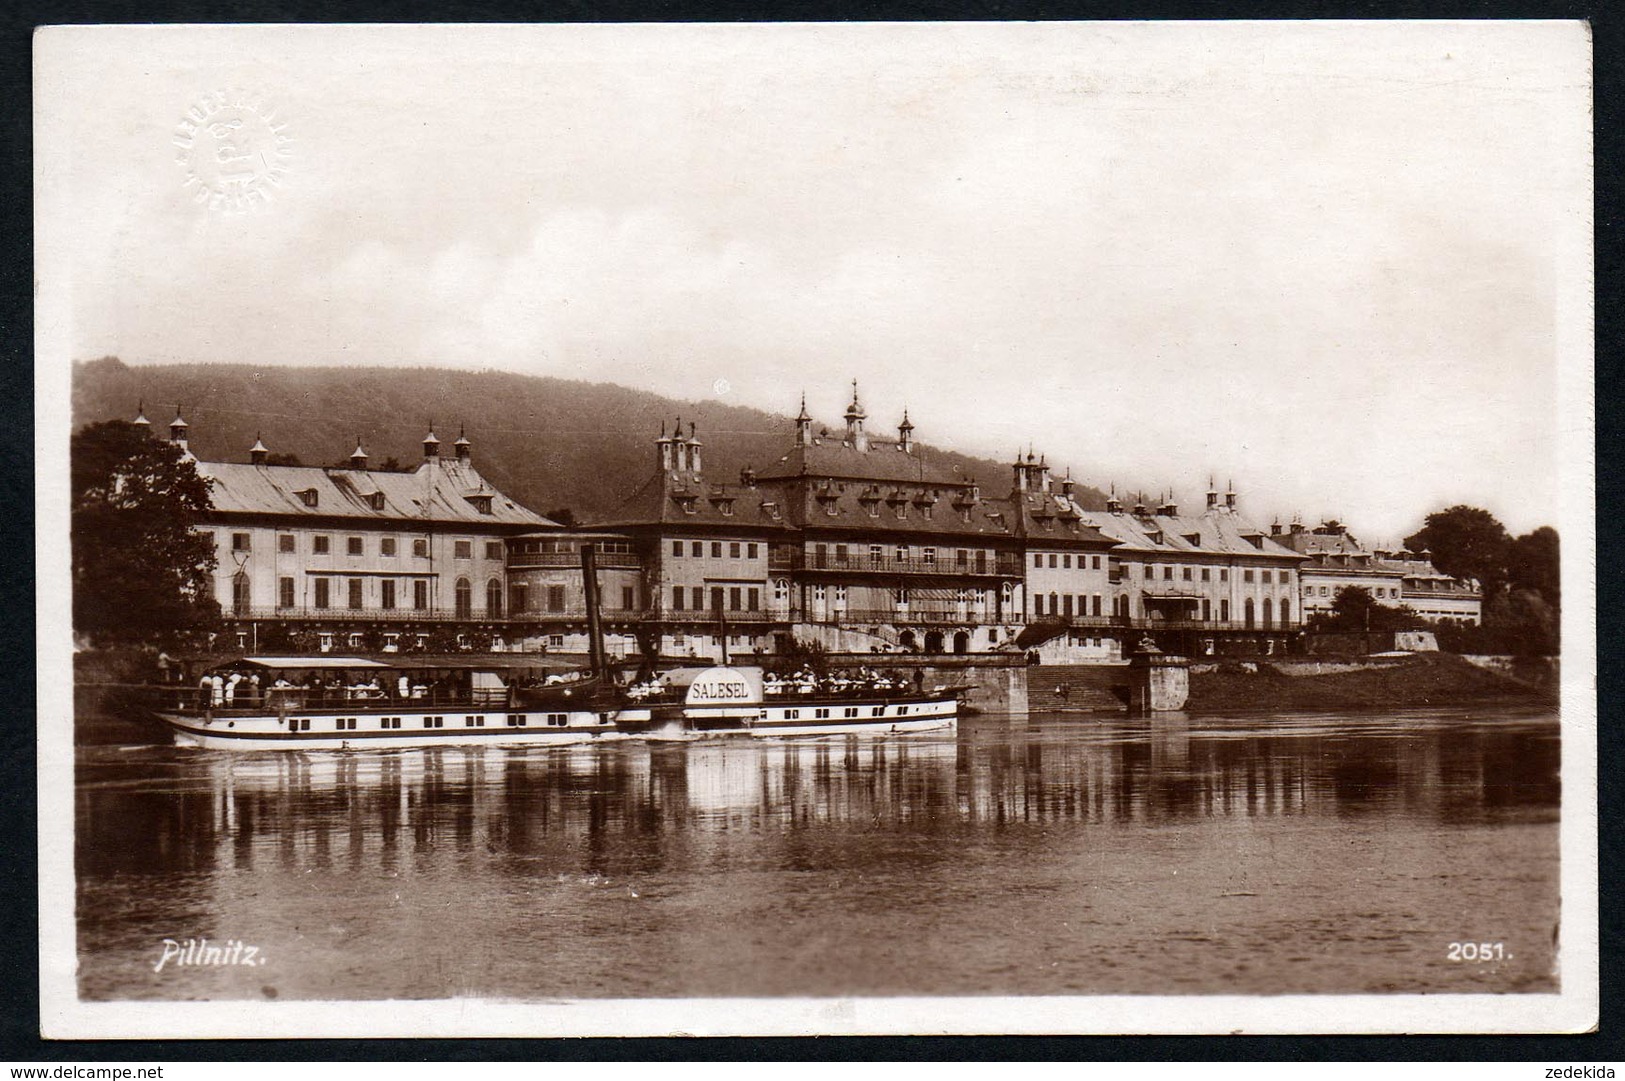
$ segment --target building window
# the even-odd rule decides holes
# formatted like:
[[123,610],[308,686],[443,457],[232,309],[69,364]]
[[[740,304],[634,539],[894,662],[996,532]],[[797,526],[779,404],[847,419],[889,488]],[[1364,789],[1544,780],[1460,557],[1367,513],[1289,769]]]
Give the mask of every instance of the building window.
[[1205,567],[1201,569],[1201,581],[1208,582],[1211,580],[1211,569]]
[[278,582],[278,605],[282,608],[292,608],[295,603],[295,583],[293,577],[281,577]]
[[1250,583],[1254,581],[1254,571],[1251,569],[1245,569],[1243,572],[1243,579],[1244,583]]
[[325,578],[316,578],[314,582],[314,607],[318,609],[326,609],[330,607],[330,581]]
[[426,558],[429,554],[429,543],[427,538],[420,538],[413,539],[413,556],[421,558]]
[[278,551],[282,553],[293,553],[296,551],[295,542],[295,537],[291,534],[280,534],[278,537]]
[[1033,594],[1033,613],[1035,617],[1044,615],[1044,596],[1041,594]]
[[316,489],[306,489],[297,493],[303,504],[309,507],[316,508],[319,504],[319,495]]
[[359,556],[364,554],[363,538],[358,536],[351,536],[346,538],[346,544],[347,554],[353,556]]
[[[759,587],[752,587],[748,589],[747,602],[747,610],[754,612],[760,610],[760,591]],[[838,586],[838,590],[842,588]]]
[[1062,565],[1063,569],[1071,569],[1071,557],[1070,553],[1064,553],[1062,556]]
[[393,537],[385,537],[380,539],[380,554],[382,557],[391,558],[395,557],[397,553],[397,540]]
[[1290,624],[1291,616],[1291,601],[1283,598],[1280,603],[1280,618],[1283,625]]
[[1173,576],[1173,568],[1170,564],[1163,567],[1163,579],[1172,581]]
[[1058,564],[1058,556],[1054,553],[1050,553],[1048,556],[1048,566],[1052,569],[1056,568]]
[[681,558],[684,553],[684,545],[682,541],[675,539],[672,543],[672,558]]
[[1040,569],[1044,566],[1043,559],[1043,555],[1040,553],[1034,553],[1034,569]]
[[232,551],[249,551],[251,544],[251,535],[248,533],[242,533],[234,532],[232,535]]
[[673,611],[683,611],[685,598],[684,587],[680,586],[674,586],[672,591],[673,595]]
[[729,558],[740,558],[741,552],[741,546],[740,542],[730,542],[729,549]]
[[249,578],[245,571],[239,570],[232,579],[232,593],[234,614],[247,615],[250,607],[251,594]]
[[937,551],[935,547],[924,547],[922,550],[922,562],[928,565],[934,565],[936,562],[936,557]]
[[501,581],[495,577],[488,580],[486,592],[486,609],[488,617],[495,618],[500,618],[502,614],[502,607],[503,593]]
[[729,588],[729,611],[737,611],[741,610],[742,604],[742,591],[741,587],[735,586]]
[[1187,567],[1182,568],[1182,579],[1185,581],[1190,581],[1193,579],[1192,568],[1187,566]]
[[1221,599],[1220,604],[1220,621],[1228,623],[1231,617],[1230,608],[1230,601],[1227,599]]
[[722,558],[722,543],[714,540],[711,544],[711,558]]
[[360,609],[363,605],[363,589],[364,579],[357,577],[353,577],[348,580],[347,599],[349,609]]
[[898,563],[905,563],[909,561],[909,550],[908,546],[902,545],[897,545],[895,551],[895,558]]
[[779,579],[774,581],[773,586],[773,598],[775,602],[782,603],[788,601],[789,587],[789,582],[784,579]]
[[413,609],[422,611],[428,608],[428,582],[416,579],[413,583]]
[[[472,614],[472,594],[470,581],[466,578],[458,578],[455,583],[454,590],[454,609],[456,617],[462,619],[469,619]],[[469,542],[458,542],[465,544]]]
[[722,612],[724,605],[724,588],[716,585],[711,588],[711,611],[716,612]]
[[759,549],[757,543],[749,543],[747,547],[747,558],[754,559],[758,558]]
[[705,607],[703,587],[691,587],[691,606],[696,611],[704,611]]
[[472,558],[472,542],[469,540],[458,540],[454,542],[454,558],[462,560],[467,560]]
[[883,558],[883,549],[881,544],[871,544],[869,547],[869,557],[872,564],[879,564]]
[[396,608],[396,581],[386,578],[381,580],[380,585],[381,598],[380,607],[387,610]]
[[703,547],[702,542],[694,541],[690,545],[690,556],[696,558],[703,556]]
[[509,595],[510,611],[516,615],[529,611],[528,596],[528,584],[520,582],[510,584]]
[[630,611],[635,608],[635,587],[630,585],[626,585],[622,587],[621,602],[622,609]]
[[1101,556],[1093,556],[1091,559],[1091,569],[1096,570],[1101,569]]
[[556,584],[547,586],[547,610],[551,612],[562,612],[565,608],[565,586]]
[[1222,582],[1228,582],[1228,568],[1220,568],[1219,573],[1219,580]]
[[1092,600],[1092,615],[1098,617],[1102,615],[1102,594],[1094,594]]

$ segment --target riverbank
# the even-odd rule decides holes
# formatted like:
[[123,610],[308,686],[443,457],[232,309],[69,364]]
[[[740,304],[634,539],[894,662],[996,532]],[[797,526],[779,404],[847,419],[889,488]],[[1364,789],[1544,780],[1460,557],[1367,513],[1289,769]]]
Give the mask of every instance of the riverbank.
[[1423,653],[1380,664],[1307,674],[1293,674],[1269,663],[1218,665],[1213,670],[1192,672],[1188,712],[1226,712],[1240,710],[1348,710],[1382,708],[1421,708],[1493,702],[1526,701],[1531,704],[1556,703],[1556,689],[1524,682],[1506,674],[1477,666],[1453,654]]

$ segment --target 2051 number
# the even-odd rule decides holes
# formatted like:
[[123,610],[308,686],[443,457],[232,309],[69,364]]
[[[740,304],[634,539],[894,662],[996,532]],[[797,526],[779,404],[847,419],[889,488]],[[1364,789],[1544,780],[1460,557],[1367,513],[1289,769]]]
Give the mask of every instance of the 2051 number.
[[1453,962],[1480,962],[1505,960],[1507,956],[1503,942],[1450,942],[1447,951],[1447,960]]

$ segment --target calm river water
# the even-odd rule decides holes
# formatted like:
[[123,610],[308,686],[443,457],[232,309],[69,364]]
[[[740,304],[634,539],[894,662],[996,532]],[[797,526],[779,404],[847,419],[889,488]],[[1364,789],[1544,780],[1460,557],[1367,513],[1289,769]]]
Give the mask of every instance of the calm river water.
[[[86,999],[780,996],[1556,990],[1554,931],[1558,916],[1558,725],[1554,714],[1495,709],[1376,715],[1131,720],[1073,715],[964,719],[957,735],[529,749],[230,754],[150,746],[82,746],[76,796],[80,991]],[[256,964],[201,966],[163,960],[165,939],[254,946]],[[1502,943],[1497,960],[1450,961],[1451,942]]]

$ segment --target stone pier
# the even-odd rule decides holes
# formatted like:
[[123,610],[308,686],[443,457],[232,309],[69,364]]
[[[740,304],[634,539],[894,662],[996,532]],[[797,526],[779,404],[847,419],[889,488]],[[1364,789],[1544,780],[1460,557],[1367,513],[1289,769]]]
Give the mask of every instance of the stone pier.
[[1178,711],[1183,709],[1189,696],[1189,660],[1185,657],[1163,653],[1150,639],[1144,639],[1130,659],[1130,714],[1141,716],[1156,712]]

